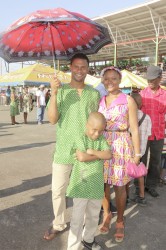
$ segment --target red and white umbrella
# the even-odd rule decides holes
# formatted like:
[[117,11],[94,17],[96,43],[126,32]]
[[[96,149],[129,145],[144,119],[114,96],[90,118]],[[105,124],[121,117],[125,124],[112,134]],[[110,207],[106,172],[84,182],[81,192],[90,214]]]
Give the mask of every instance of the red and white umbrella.
[[69,59],[76,53],[80,52],[86,54],[86,55],[95,53],[103,46],[112,42],[107,28],[93,21],[79,13],[71,12],[61,8],[55,8],[57,9],[39,10],[18,20],[14,23],[4,32],[0,34],[0,55],[6,62],[31,61],[45,59],[53,59],[64,60]]

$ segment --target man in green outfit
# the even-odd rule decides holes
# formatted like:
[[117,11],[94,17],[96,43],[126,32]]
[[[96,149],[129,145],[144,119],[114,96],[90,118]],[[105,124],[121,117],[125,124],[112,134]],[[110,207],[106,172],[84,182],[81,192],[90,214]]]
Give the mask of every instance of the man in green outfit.
[[56,146],[54,155],[52,175],[52,199],[54,215],[55,217],[52,223],[52,226],[48,229],[44,235],[44,239],[48,240],[52,240],[58,233],[66,228],[66,222],[65,218],[66,210],[66,201],[65,197],[66,191],[69,181],[70,174],[72,169],[73,159],[72,147],[74,142],[78,136],[82,134],[85,130],[85,125],[87,120],[90,113],[98,110],[98,106],[100,95],[98,91],[94,89],[90,86],[85,85],[85,79],[87,74],[89,70],[89,60],[87,56],[81,53],[73,55],[70,65],[71,75],[71,82],[68,84],[61,85],[56,77],[51,83],[51,96],[50,101],[48,107],[48,117],[51,124],[56,124]]

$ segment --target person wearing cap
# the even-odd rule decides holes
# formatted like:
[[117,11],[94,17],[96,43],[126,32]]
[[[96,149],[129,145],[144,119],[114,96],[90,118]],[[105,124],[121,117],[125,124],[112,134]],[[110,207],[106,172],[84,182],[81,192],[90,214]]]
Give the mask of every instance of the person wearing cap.
[[45,94],[44,90],[45,86],[43,84],[39,86],[39,89],[36,94],[37,98],[37,119],[38,125],[41,125],[43,123],[45,108],[46,107]]
[[151,136],[148,137],[148,141],[146,150],[145,154],[141,160],[147,165],[148,152],[150,149],[150,157],[149,161],[148,172],[145,185],[145,190],[153,197],[158,197],[159,195],[156,190],[160,177],[160,167],[161,155],[164,142],[164,132],[165,128],[164,117],[166,113],[166,91],[160,87],[160,82],[162,78],[162,71],[159,66],[150,65],[147,69],[147,73],[146,77],[148,82],[148,87],[147,87],[139,92],[142,98],[142,106],[141,110],[146,114],[150,116],[152,123],[152,131]]

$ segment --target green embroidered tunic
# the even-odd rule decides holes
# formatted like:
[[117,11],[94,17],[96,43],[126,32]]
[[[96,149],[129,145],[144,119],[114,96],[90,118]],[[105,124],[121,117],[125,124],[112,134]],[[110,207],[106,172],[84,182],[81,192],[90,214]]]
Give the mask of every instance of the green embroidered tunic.
[[56,144],[54,156],[54,162],[60,164],[73,164],[73,160],[71,151],[73,144],[75,140],[79,135],[84,133],[87,120],[90,113],[98,110],[98,107],[100,96],[99,92],[91,87],[86,85],[82,92],[80,97],[75,88],[71,88],[69,84],[64,84],[58,91],[57,97],[58,109],[60,117],[56,126]]
[[[74,198],[96,199],[102,199],[104,196],[104,186],[103,165],[103,160],[97,160],[89,162],[80,162],[77,160],[75,160],[70,179],[70,181],[69,185],[67,189],[67,196]],[[78,139],[77,139],[73,147],[74,151],[77,149],[85,153],[87,149],[93,149],[101,151],[107,150],[111,149],[110,148],[106,140],[103,136],[101,136],[96,140],[92,140],[90,139],[85,135]]]

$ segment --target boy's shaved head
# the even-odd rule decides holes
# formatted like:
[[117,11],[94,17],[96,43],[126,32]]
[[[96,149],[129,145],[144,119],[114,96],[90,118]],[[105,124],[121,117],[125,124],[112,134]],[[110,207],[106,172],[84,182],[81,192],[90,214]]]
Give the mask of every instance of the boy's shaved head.
[[91,112],[89,116],[87,121],[86,128],[86,132],[85,132],[88,137],[93,140],[96,140],[101,135],[102,135],[104,130],[106,126],[106,120],[102,113],[96,112]]
[[99,112],[94,112],[90,113],[90,114],[88,118],[88,121],[86,122],[90,123],[97,122],[104,125],[105,127],[106,123],[106,120],[103,114]]

